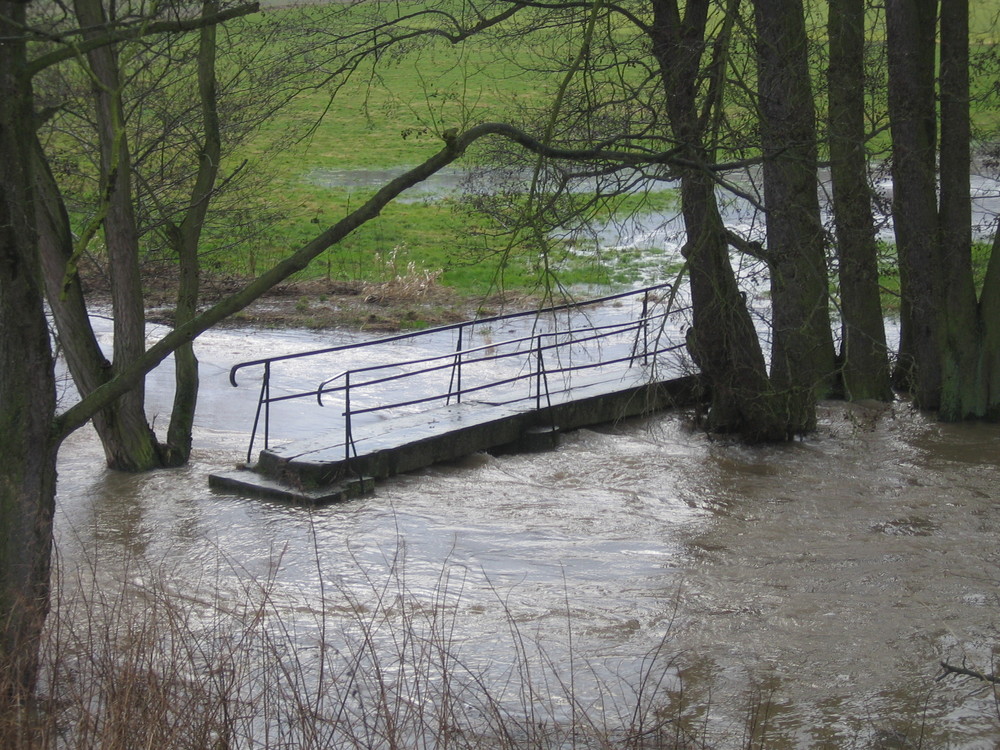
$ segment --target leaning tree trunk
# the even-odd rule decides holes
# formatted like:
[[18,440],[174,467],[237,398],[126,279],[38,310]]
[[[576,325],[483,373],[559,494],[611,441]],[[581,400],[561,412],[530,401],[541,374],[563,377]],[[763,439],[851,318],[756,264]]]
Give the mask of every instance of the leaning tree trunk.
[[24,28],[26,3],[0,0],[0,143],[0,681],[2,723],[17,718],[11,714],[31,691],[36,677],[39,639],[48,607],[52,524],[54,507],[56,446],[50,436],[55,407],[54,373],[36,249],[31,187],[31,129],[33,121],[30,80],[25,68]]
[[[63,198],[37,138],[33,136],[33,175],[35,194],[35,209],[39,252],[46,295],[55,325],[59,347],[81,398],[85,397],[112,378],[112,365],[105,357],[92,327],[80,279],[74,267],[72,233]],[[105,450],[106,463],[113,468],[127,469],[137,465],[124,449],[133,442],[129,439],[130,421],[117,403],[93,415],[93,424]]]
[[834,392],[836,367],[830,319],[824,236],[818,199],[816,125],[810,78],[803,5],[801,0],[754,0],[757,40],[758,84],[768,259],[770,263],[773,327],[771,378],[775,390],[784,395],[791,432],[802,433],[816,428],[815,400]]
[[[102,180],[101,188],[104,205],[104,233],[109,265],[114,319],[114,353],[112,375],[119,373],[145,352],[145,314],[139,269],[139,243],[132,201],[130,156],[126,137],[117,57],[113,46],[102,46],[90,52],[87,59],[93,76]],[[101,437],[111,468],[140,472],[161,465],[160,447],[145,415],[145,382],[141,382],[109,408],[117,428],[115,434],[103,433]],[[107,21],[100,0],[75,0],[75,11],[81,27],[94,33]]]
[[830,169],[839,272],[842,326],[841,368],[846,398],[853,400],[865,399],[892,400],[892,390],[878,275],[877,248],[865,151],[865,110],[864,87],[858,83],[864,79],[864,0],[831,0],[829,4],[828,30],[830,59],[828,68]]
[[[711,2],[704,0],[686,3],[683,18],[677,0],[653,0],[653,22],[649,31],[664,87],[666,109],[673,138],[686,149],[688,161],[705,163],[705,169],[686,169],[681,172],[681,202],[687,238],[682,251],[686,260],[692,296],[693,325],[688,334],[688,349],[708,383],[711,401],[707,427],[713,431],[738,433],[751,441],[785,439],[788,435],[787,426],[774,398],[756,330],[737,283],[729,256],[728,238],[715,195],[715,185],[708,171],[712,159],[704,144],[707,121],[700,115],[698,99],[707,44],[706,31]],[[710,66],[712,79],[705,111],[721,106],[721,87],[727,65],[728,33],[724,31],[715,41],[715,55]],[[728,29],[735,19],[731,16],[726,19]]]
[[709,384],[711,399],[708,426],[712,431],[737,433],[751,442],[785,440],[792,434],[781,404],[772,389],[756,330],[738,286],[730,261],[727,234],[718,209],[712,181],[704,173],[682,175],[682,208],[688,238],[682,251],[687,262],[692,297],[693,325],[688,335],[688,348]]

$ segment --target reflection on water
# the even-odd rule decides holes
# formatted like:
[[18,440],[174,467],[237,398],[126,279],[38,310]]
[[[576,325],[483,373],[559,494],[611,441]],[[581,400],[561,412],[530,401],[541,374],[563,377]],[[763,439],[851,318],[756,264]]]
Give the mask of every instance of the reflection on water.
[[[347,615],[347,596],[366,601],[394,567],[404,573],[408,593],[431,606],[445,602],[453,614],[453,637],[466,659],[488,672],[508,668],[511,624],[558,665],[587,664],[577,675],[580,694],[605,690],[601,675],[632,679],[643,672],[646,656],[664,642],[683,680],[687,705],[712,702],[710,732],[730,736],[721,746],[739,745],[748,710],[767,722],[768,747],[849,746],[862,736],[923,733],[925,747],[989,747],[998,728],[991,694],[970,683],[934,680],[941,659],[990,671],[997,635],[1000,521],[1000,426],[940,425],[901,405],[879,412],[840,405],[825,407],[817,435],[791,445],[753,448],[710,439],[671,413],[568,436],[554,453],[498,457],[480,455],[381,483],[374,497],[314,510],[211,493],[206,473],[239,460],[247,436],[231,412],[253,408],[244,392],[224,390],[225,366],[209,364],[209,404],[227,404],[217,414],[202,412],[193,463],[185,468],[135,477],[103,471],[99,446],[85,430],[69,438],[60,460],[58,543],[62,571],[90,563],[108,583],[129,576],[128,561],[138,559],[163,572],[176,593],[191,598],[239,597],[241,576],[275,577],[274,597],[300,625],[306,642],[319,610],[334,618]],[[661,687],[664,702],[679,700],[676,679]]]

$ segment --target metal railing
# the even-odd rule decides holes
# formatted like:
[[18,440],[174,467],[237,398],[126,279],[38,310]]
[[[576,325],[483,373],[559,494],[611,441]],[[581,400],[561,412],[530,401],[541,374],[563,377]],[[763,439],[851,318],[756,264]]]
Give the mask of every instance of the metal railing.
[[[345,460],[356,454],[355,428],[359,417],[394,410],[406,410],[436,402],[461,404],[464,398],[492,391],[495,404],[534,400],[534,408],[550,405],[552,393],[568,389],[573,374],[621,363],[649,365],[661,354],[682,348],[684,344],[665,340],[665,325],[669,317],[686,312],[688,308],[670,309],[673,287],[666,283],[642,289],[530,311],[483,318],[366,341],[243,362],[231,367],[230,384],[237,386],[236,373],[244,368],[263,367],[260,391],[246,461],[251,463],[258,432],[262,426],[264,449],[270,448],[272,404],[313,397],[321,407],[325,397],[336,395],[343,399],[343,425]],[[337,354],[450,333],[458,336],[455,350],[441,354],[344,369],[312,388],[272,396],[273,366],[278,363]],[[538,330],[547,317],[617,303],[627,298],[642,298],[640,314],[623,322],[571,326],[564,329]],[[524,318],[534,318],[531,331],[508,339],[470,346],[474,331]],[[550,379],[562,378],[563,388],[550,389]],[[653,310],[666,299],[665,309]],[[526,392],[519,384],[527,382]],[[628,342],[622,351],[621,340]]]

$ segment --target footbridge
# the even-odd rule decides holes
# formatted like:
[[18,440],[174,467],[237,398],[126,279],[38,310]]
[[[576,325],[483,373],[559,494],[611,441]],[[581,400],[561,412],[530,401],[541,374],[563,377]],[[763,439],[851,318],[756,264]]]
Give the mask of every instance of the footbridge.
[[229,371],[232,386],[253,371],[259,376],[258,402],[244,467],[210,475],[210,486],[220,490],[313,503],[329,502],[371,492],[375,480],[481,451],[541,450],[557,446],[560,433],[690,403],[701,395],[698,378],[684,353],[683,330],[689,323],[690,309],[677,306],[672,285],[662,285],[520,313],[480,318],[439,327],[239,363]]

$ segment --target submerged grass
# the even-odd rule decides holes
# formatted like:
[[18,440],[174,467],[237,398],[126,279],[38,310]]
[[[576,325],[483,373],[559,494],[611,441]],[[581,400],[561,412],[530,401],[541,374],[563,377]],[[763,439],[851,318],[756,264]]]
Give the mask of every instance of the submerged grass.
[[[541,261],[536,253],[507,245],[491,236],[491,228],[458,197],[439,197],[391,204],[374,220],[364,225],[318,258],[305,278],[360,282],[384,282],[410,264],[420,273],[434,274],[440,283],[464,295],[486,295],[502,288],[526,290],[538,284]],[[636,254],[603,247],[587,236],[577,234],[561,241],[553,239],[547,263],[564,284],[595,284],[624,283],[639,278],[632,264]],[[312,239],[319,227],[333,222],[367,197],[343,187],[302,186],[301,214],[296,221],[290,221],[280,230],[280,243],[257,257],[239,258],[237,266],[252,271]],[[641,195],[624,196],[594,215],[594,221],[611,223],[625,220],[637,211],[666,211],[676,205],[676,191],[663,190]]]

